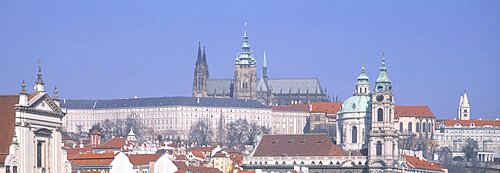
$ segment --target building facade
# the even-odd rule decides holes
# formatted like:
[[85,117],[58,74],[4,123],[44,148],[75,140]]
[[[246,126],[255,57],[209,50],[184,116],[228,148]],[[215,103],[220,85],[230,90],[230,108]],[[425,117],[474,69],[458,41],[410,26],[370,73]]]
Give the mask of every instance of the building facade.
[[[161,134],[165,134],[169,137],[179,137],[186,140],[191,126],[201,120],[207,120],[215,132],[220,122],[227,124],[238,119],[245,119],[252,123],[268,127],[272,127],[272,117],[270,108],[254,100],[247,100],[227,98],[206,98],[184,97],[159,97],[155,98],[138,98],[124,99],[102,100],[63,100],[61,106],[68,112],[64,123],[68,131],[75,132],[80,124],[84,130],[90,129],[94,124],[101,123],[107,119],[111,120],[133,118],[139,119],[145,129],[152,130]],[[219,120],[223,117],[223,121]]]
[[272,106],[272,111],[273,123],[272,127],[273,131],[273,134],[303,134],[306,126],[307,120],[309,116],[309,108],[307,104],[292,104],[294,105],[278,106]]
[[71,164],[66,158],[66,153],[62,148],[62,137],[61,133],[62,125],[62,119],[66,113],[60,109],[57,88],[55,88],[53,97],[49,96],[45,90],[41,70],[41,66],[39,66],[38,77],[35,83],[35,91],[29,95],[26,90],[26,85],[24,81],[22,83],[22,89],[19,94],[11,95],[4,95],[0,96],[0,126],[3,128],[0,131],[0,172],[12,173],[21,172],[31,172],[35,173],[50,172],[56,172],[67,173],[71,172]]
[[267,57],[265,51],[263,61],[262,74],[259,79],[257,75],[257,64],[249,43],[249,39],[245,23],[245,29],[241,51],[236,57],[235,63],[234,78],[230,79],[212,79],[209,75],[208,67],[205,50],[201,53],[200,45],[198,49],[198,57],[195,65],[193,85],[193,97],[229,98],[249,99],[256,100],[266,105],[277,105],[302,104],[314,101],[327,101],[326,89],[322,88],[317,78],[269,78],[267,71]]
[[407,137],[413,135],[417,138],[429,139],[433,139],[434,133],[435,132],[434,125],[436,121],[434,116],[432,112],[428,106],[395,106],[395,128],[398,130],[400,137]]

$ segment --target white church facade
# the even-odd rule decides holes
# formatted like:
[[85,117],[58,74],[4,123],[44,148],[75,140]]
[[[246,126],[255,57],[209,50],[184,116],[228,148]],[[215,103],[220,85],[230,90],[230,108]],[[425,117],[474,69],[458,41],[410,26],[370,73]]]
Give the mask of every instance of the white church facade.
[[22,89],[19,94],[9,95],[0,95],[0,125],[2,128],[0,131],[0,173],[43,173],[47,172],[68,173],[72,170],[70,163],[66,158],[66,153],[62,148],[62,138],[61,134],[62,124],[62,118],[66,115],[59,107],[58,93],[57,88],[55,88],[53,97],[50,97],[44,88],[44,83],[41,72],[41,67],[39,67],[38,77],[35,83],[34,92],[29,95],[26,91],[26,85],[24,81],[22,83]]

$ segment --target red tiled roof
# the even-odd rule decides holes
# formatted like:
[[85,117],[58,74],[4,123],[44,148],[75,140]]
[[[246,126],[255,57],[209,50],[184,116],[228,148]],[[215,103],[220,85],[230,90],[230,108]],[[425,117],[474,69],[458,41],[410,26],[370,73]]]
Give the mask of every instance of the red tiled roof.
[[139,165],[148,165],[150,161],[151,162],[155,162],[162,155],[158,154],[135,154],[133,155],[128,155],[130,161],[134,166]]
[[172,161],[174,164],[178,169],[179,170],[185,170],[189,167],[188,166],[185,161]]
[[405,158],[407,162],[410,167],[415,168],[429,170],[435,170],[439,171],[443,169],[447,169],[446,167],[438,163],[429,162],[425,160],[422,160],[417,157],[411,156],[405,156]]
[[444,120],[444,125],[447,126],[453,126],[456,124],[458,124],[462,126],[470,126],[472,122],[474,125],[475,126],[484,126],[488,125],[493,126],[500,126],[500,120],[446,120],[445,122]]
[[200,151],[191,151],[192,154],[196,157],[204,159],[206,158],[204,154]]
[[433,118],[434,116],[432,112],[429,108],[428,106],[395,106],[395,118],[402,117],[426,117]]
[[216,147],[194,147],[186,149],[188,151],[196,151],[209,152],[213,151],[215,148]]
[[273,110],[282,111],[294,111],[309,112],[309,106],[306,104],[292,104],[290,105],[285,105],[275,106],[271,106],[272,111]]
[[17,95],[1,95],[0,98],[0,120],[1,118],[0,125],[1,128],[0,133],[0,164],[4,164],[5,160],[9,153],[9,147],[12,140],[15,127],[15,109],[14,105],[19,103],[19,96]]
[[95,129],[89,134],[92,135],[100,135],[100,132],[96,129]]
[[68,160],[72,163],[70,164],[74,166],[93,165],[108,165],[114,160],[115,154],[112,152],[106,152],[102,153],[91,153],[75,154],[77,155],[71,158],[68,157]]
[[113,138],[105,143],[95,148],[102,149],[120,149],[124,147],[128,141],[124,138],[118,137],[120,138]]
[[342,105],[342,102],[311,102],[311,107],[312,105],[311,112],[312,113],[322,113],[331,114],[335,114],[338,112]]
[[184,161],[189,160],[187,156],[183,154],[179,154],[181,155],[175,155],[175,160],[186,160]]
[[259,157],[264,156],[279,156],[277,157],[286,156],[342,156],[346,155],[346,151],[341,151],[342,149],[334,145],[330,139],[326,134],[303,134],[301,135],[267,135],[263,136],[263,137],[255,150],[254,155]]

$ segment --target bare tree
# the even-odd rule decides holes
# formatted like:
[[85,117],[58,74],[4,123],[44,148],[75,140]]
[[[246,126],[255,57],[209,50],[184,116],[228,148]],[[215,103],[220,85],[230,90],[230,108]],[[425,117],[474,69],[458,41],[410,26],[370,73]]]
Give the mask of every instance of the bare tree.
[[227,132],[228,144],[229,147],[239,147],[243,148],[243,144],[244,144],[248,141],[249,125],[248,121],[245,119],[239,119],[237,120],[232,122],[228,124],[226,128]]
[[127,118],[125,121],[126,126],[126,130],[125,133],[127,133],[132,129],[136,136],[141,137],[144,135],[143,126],[142,122],[137,118],[139,116],[134,112],[132,112]]
[[260,136],[267,134],[268,134],[271,132],[271,128],[266,127],[264,126],[260,126],[256,123],[251,123],[253,124],[249,125],[248,140],[246,144],[250,144],[253,145],[257,142],[257,137]]
[[191,126],[191,128],[189,136],[189,141],[193,143],[198,146],[205,146],[209,145],[212,141],[212,136],[213,134],[212,129],[208,121],[204,119],[201,120]]
[[102,123],[102,130],[104,130],[100,133],[107,139],[108,139],[113,135],[113,131],[115,124],[114,122],[108,119],[105,119]]
[[223,114],[222,109],[220,115],[218,122],[217,131],[216,137],[217,143],[221,147],[225,145],[226,138],[225,134],[225,130],[224,126],[225,122],[225,118]]
[[476,157],[476,152],[479,148],[478,146],[478,142],[472,139],[473,138],[469,138],[466,140],[466,144],[463,146],[462,151],[463,152],[465,153],[465,157],[467,161],[471,161],[472,159],[472,158]]

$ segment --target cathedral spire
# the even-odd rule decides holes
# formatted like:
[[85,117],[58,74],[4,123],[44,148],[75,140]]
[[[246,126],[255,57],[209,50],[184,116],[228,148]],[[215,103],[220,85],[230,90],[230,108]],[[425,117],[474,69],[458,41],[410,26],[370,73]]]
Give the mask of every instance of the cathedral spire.
[[207,80],[209,77],[209,73],[207,59],[206,57],[205,46],[203,46],[203,58],[202,58],[203,60],[203,64]]
[[380,69],[379,75],[376,81],[376,90],[379,91],[388,91],[392,90],[391,81],[388,76],[387,73],[387,68],[385,62],[385,54],[383,51],[382,56],[382,63]]
[[266,50],[264,49],[263,63],[262,72],[263,72],[262,77],[265,79],[267,79],[267,61]]
[[246,23],[244,24],[245,28],[243,39],[241,50],[242,48],[241,53],[239,53],[236,60],[236,64],[247,65],[252,65],[256,64],[256,62],[254,58],[251,56],[252,52],[250,49],[249,41],[248,40],[247,25]]
[[199,42],[198,51],[197,57],[196,64],[202,63],[203,62],[202,57],[203,59],[201,49],[201,42]]

